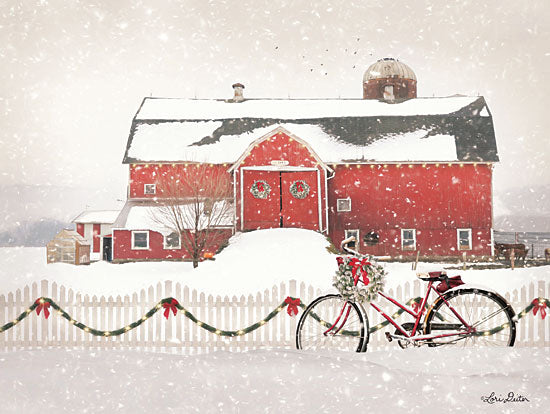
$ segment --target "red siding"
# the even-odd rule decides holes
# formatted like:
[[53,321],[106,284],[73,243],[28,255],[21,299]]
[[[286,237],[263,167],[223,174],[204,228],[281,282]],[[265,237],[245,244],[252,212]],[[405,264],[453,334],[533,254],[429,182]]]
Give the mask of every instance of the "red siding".
[[[378,255],[415,255],[417,251],[401,251],[401,229],[416,229],[417,249],[422,255],[445,256],[463,254],[457,248],[457,228],[472,229],[472,248],[467,254],[490,255],[492,218],[491,203],[491,187],[492,173],[490,165],[430,163],[426,164],[378,165],[335,165],[335,175],[328,181],[328,197],[329,233],[337,245],[343,239],[345,230],[359,230],[361,239],[369,230],[380,234],[380,243],[375,246],[360,245],[360,251]],[[237,229],[249,229],[279,227],[282,219],[283,227],[302,227],[318,230],[319,212],[319,194],[321,199],[321,229],[326,228],[325,200],[327,196],[325,189],[325,173],[307,146],[283,132],[278,132],[254,146],[234,173],[234,179],[227,171],[230,165],[202,165],[209,173],[226,175],[228,182],[234,181]],[[157,182],[158,178],[165,176],[184,179],[189,176],[189,168],[196,168],[195,164],[131,164],[130,169],[130,198],[162,197],[163,189],[157,185],[156,195],[144,195],[144,184]],[[151,232],[151,252],[131,250],[130,232],[119,232],[121,239],[115,243],[116,258],[173,258],[182,252],[166,251],[162,248],[162,235]],[[310,186],[310,194],[304,201],[293,198],[288,191],[289,184],[303,178]],[[273,189],[268,200],[255,199],[250,192],[251,185],[258,179],[266,180]],[[352,201],[352,212],[337,212],[336,199],[349,197]],[[274,159],[287,162],[287,169],[269,170]],[[319,187],[316,171],[292,171],[292,167],[299,168],[316,168],[319,173]],[[244,176],[243,193],[241,195],[241,180]],[[246,168],[264,166],[264,170]],[[241,227],[241,210],[244,220]]]
[[[415,255],[416,251],[401,251],[401,229],[417,229],[417,247],[423,255],[437,255],[446,256],[463,254],[457,250],[457,228],[472,228],[472,249],[467,254],[490,255],[492,217],[491,206],[491,167],[486,165],[458,165],[436,164],[404,166],[389,165],[385,168],[381,165],[363,165],[337,166],[334,178],[329,181],[330,231],[334,241],[339,244],[343,237],[345,229],[359,229],[361,239],[368,231],[376,231],[380,236],[380,244],[370,247],[361,244],[362,251],[378,255]],[[337,212],[336,199],[350,196],[352,201],[352,212]]]
[[101,225],[99,224],[93,224],[93,252],[96,253],[100,252],[100,239]]
[[[129,198],[148,198],[163,197],[163,192],[162,185],[157,185],[156,190],[156,194],[144,194],[144,184],[153,184],[158,183],[160,177],[173,177],[177,179],[188,176],[187,169],[197,168],[197,164],[130,164],[130,193]],[[227,171],[230,165],[224,164],[200,164],[201,168],[205,169],[205,174],[214,175],[226,175],[228,182],[232,179]]]
[[288,165],[292,166],[309,167],[317,167],[317,163],[313,155],[307,147],[284,133],[279,132],[264,140],[257,144],[250,152],[241,165],[247,166],[270,165],[272,160],[281,160],[288,161]]
[[[181,259],[190,257],[183,248],[179,249],[164,249],[164,238],[162,234],[154,231],[149,231],[149,249],[132,249],[132,231],[128,230],[113,230],[113,260],[136,260],[159,259]],[[231,237],[232,230],[219,230],[219,241],[217,241],[208,252],[215,253],[221,245]]]

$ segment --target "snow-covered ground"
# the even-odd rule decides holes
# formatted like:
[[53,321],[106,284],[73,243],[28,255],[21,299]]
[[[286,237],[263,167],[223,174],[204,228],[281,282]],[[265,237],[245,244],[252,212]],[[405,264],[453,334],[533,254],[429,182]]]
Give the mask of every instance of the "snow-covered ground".
[[[243,352],[216,352],[204,355],[185,356],[129,350],[82,350],[42,349],[0,353],[0,413],[42,412],[46,410],[81,413],[90,412],[201,412],[273,412],[284,410],[303,413],[320,412],[408,412],[515,413],[544,412],[550,401],[550,350],[537,348],[475,349],[424,348],[402,350],[396,347],[388,351],[370,351],[365,354],[326,353],[318,354],[294,350],[266,349]],[[0,248],[0,294],[6,294],[33,282],[48,279],[88,294],[128,294],[163,280],[173,280],[210,294],[232,294],[255,293],[282,281],[295,279],[331,292],[332,277],[336,268],[335,255],[326,252],[327,241],[316,232],[294,229],[277,229],[238,234],[216,260],[201,263],[197,270],[189,263],[134,263],[118,265],[101,262],[86,266],[58,264],[46,265],[46,251],[41,248]],[[549,266],[536,268],[448,272],[462,275],[466,282],[486,285],[503,293],[536,280],[550,281]],[[388,288],[416,279],[409,263],[387,263]],[[420,263],[419,271],[440,269],[444,265]],[[513,392],[515,401],[503,401]]]
[[[228,412],[251,413],[272,412],[313,413],[449,413],[542,413],[547,412],[550,401],[550,350],[546,349],[435,349],[429,348],[381,351],[363,354],[343,353],[318,354],[292,350],[259,350],[242,353],[220,352],[197,356],[179,356],[127,351],[42,350],[0,354],[0,413],[18,413],[66,412],[73,413],[190,413]],[[505,399],[513,392],[515,401],[495,401]]]
[[[236,234],[230,241],[230,245],[212,261],[203,262],[194,270],[191,263],[173,262],[159,262],[116,264],[101,262],[94,263],[89,266],[76,266],[65,264],[46,264],[46,248],[0,248],[0,294],[12,292],[30,283],[48,279],[85,294],[106,295],[130,294],[165,280],[173,280],[208,294],[225,295],[255,294],[278,283],[294,279],[327,291],[332,291],[332,278],[336,269],[335,255],[326,250],[328,243],[324,237],[316,232],[299,229],[273,229]],[[461,274],[466,282],[485,285],[503,293],[522,286],[531,281],[545,280],[550,283],[550,266],[525,268],[490,270],[448,270],[449,275]],[[394,287],[407,281],[411,282],[415,280],[416,271],[411,271],[411,263],[385,263],[388,272],[387,287]],[[419,263],[418,271],[440,270],[449,264]]]

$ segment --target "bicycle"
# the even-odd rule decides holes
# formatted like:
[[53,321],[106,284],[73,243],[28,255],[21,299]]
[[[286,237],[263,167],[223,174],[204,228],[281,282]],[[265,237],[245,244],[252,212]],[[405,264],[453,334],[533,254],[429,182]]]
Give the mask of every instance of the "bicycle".
[[[443,272],[417,273],[419,279],[428,283],[425,294],[417,309],[412,309],[381,291],[375,292],[377,299],[385,299],[413,317],[414,321],[401,324],[383,311],[379,305],[370,300],[369,305],[396,329],[395,333],[385,332],[386,337],[389,342],[396,339],[401,348],[426,345],[432,347],[450,345],[476,346],[480,345],[497,346],[513,346],[515,341],[517,318],[511,305],[499,294],[485,288],[465,285],[460,278],[450,278]],[[366,352],[370,334],[367,314],[361,302],[347,299],[340,294],[329,294],[315,299],[304,311],[297,325],[296,338],[296,349],[323,350],[347,350],[359,352]],[[357,258],[369,259],[346,246],[356,239],[352,236],[341,243],[342,250]],[[365,282],[359,277],[354,277],[353,287]],[[429,297],[432,292],[436,294],[435,300],[427,307]],[[428,309],[421,324],[426,307]],[[456,286],[451,287],[453,281]]]

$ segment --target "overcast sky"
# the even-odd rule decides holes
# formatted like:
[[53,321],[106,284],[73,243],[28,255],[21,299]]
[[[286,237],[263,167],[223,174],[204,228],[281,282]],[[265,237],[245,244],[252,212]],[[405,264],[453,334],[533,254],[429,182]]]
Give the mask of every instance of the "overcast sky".
[[109,207],[104,200],[124,197],[128,170],[121,163],[132,118],[144,96],[231,98],[231,84],[238,81],[246,84],[245,96],[257,98],[339,97],[356,98],[362,97],[362,75],[368,66],[381,57],[395,57],[410,65],[418,77],[418,96],[446,96],[454,93],[485,96],[494,119],[501,164],[495,169],[495,194],[520,186],[550,185],[550,157],[548,132],[550,128],[550,4],[549,0],[511,1],[369,1],[242,1],[138,1],[0,0],[0,74],[1,80],[0,107],[0,185],[24,184],[55,185],[84,188],[104,196],[82,201],[82,206]]

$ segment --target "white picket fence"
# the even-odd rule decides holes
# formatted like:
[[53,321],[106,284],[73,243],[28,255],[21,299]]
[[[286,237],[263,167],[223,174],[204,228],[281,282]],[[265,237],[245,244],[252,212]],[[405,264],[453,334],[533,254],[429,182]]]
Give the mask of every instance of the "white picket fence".
[[[298,297],[306,304],[322,293],[318,289],[291,281],[254,295],[235,297],[208,296],[177,283],[167,282],[150,287],[130,296],[101,297],[82,295],[55,283],[41,282],[6,295],[0,295],[0,326],[14,319],[28,308],[36,298],[43,296],[53,300],[76,320],[96,329],[113,331],[139,319],[160,300],[166,297],[173,297],[200,320],[222,330],[238,330],[257,322],[282,303],[287,296]],[[168,321],[164,318],[162,309],[140,326],[120,336],[114,337],[96,337],[76,328],[50,308],[52,315],[46,320],[43,315],[37,316],[35,312],[12,328],[0,334],[0,350],[7,351],[25,348],[48,347],[64,347],[94,349],[137,349],[186,354],[194,354],[222,350],[238,351],[264,347],[294,348],[297,319],[287,315],[286,308],[264,326],[246,335],[231,338],[218,336],[202,329],[179,312],[175,318],[171,313]],[[522,318],[517,326],[516,346],[527,347],[550,347],[550,315],[543,321],[538,314],[534,317],[531,313]],[[539,281],[510,292],[503,292],[518,313],[536,297],[548,298],[550,294],[550,283]],[[418,280],[386,292],[403,303],[413,297],[421,296],[424,288]],[[370,335],[369,350],[398,346],[385,340],[384,332],[394,330],[390,326]],[[368,312],[371,327],[380,322],[382,318],[370,308]],[[383,308],[390,314],[397,309],[389,304]]]

